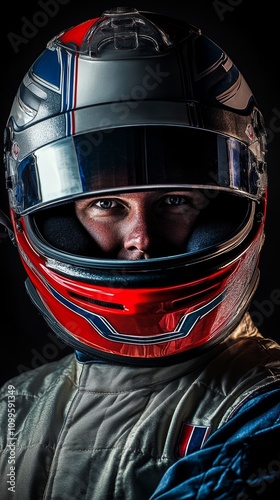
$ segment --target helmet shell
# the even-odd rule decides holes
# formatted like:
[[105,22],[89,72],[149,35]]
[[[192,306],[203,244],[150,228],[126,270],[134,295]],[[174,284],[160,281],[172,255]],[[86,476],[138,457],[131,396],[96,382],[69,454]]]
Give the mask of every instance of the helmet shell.
[[[64,31],[52,39],[24,77],[12,106],[5,133],[5,157],[7,186],[16,244],[28,275],[27,288],[30,297],[59,336],[76,349],[90,355],[141,365],[169,363],[204,350],[224,338],[235,326],[247,309],[258,282],[258,260],[263,242],[267,191],[265,133],[263,120],[252,93],[245,80],[227,54],[197,28],[186,23],[153,13],[119,7]],[[48,239],[41,231],[38,216],[82,196],[117,191],[150,189],[177,186],[218,191],[248,202],[247,215],[234,233],[217,242],[181,255],[134,262],[99,259],[70,247],[66,249]],[[130,161],[122,168],[114,159],[115,145],[129,140],[131,130],[136,138],[145,132],[147,150],[154,150],[154,143],[161,150],[167,150],[170,158],[165,179],[154,157],[146,163],[146,176],[136,175],[129,167],[137,168],[137,162]],[[213,140],[216,144],[212,171],[207,163],[198,176],[181,166],[174,172],[175,159],[199,157]],[[111,150],[112,167],[104,180],[103,154]],[[97,159],[101,166],[98,172],[94,170]],[[153,142],[153,132],[159,142]]]

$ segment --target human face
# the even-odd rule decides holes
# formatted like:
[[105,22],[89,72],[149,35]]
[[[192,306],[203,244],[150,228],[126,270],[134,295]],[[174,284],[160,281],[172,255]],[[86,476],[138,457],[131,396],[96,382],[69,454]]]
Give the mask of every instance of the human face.
[[152,191],[123,193],[114,195],[98,196],[79,200],[75,202],[75,209],[78,219],[88,232],[97,246],[102,257],[109,258],[131,260],[146,259],[182,253],[186,250],[187,242],[201,210],[206,207],[207,203],[206,197],[198,190],[178,191],[169,191],[156,190]]

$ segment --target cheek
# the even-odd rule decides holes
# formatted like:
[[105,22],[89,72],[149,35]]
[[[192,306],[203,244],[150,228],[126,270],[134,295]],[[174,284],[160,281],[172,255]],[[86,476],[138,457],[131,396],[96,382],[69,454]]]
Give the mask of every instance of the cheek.
[[160,225],[162,233],[164,233],[165,239],[169,241],[174,245],[179,246],[183,246],[187,244],[188,240],[197,220],[198,215],[194,214],[195,215],[191,215],[183,216],[179,217],[165,221],[165,223]]
[[87,218],[81,218],[80,221],[90,235],[93,240],[101,250],[109,252],[112,251],[116,247],[118,243],[118,236],[115,225],[104,222],[102,223],[86,219]]

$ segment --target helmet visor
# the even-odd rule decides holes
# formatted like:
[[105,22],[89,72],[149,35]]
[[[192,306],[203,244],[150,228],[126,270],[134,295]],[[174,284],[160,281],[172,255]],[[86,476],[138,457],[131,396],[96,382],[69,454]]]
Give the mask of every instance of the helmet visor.
[[259,186],[255,166],[255,159],[246,145],[235,139],[214,133],[185,127],[165,126],[137,126],[110,129],[69,137],[43,147],[39,149],[20,163],[10,194],[12,205],[16,212],[23,214],[29,213],[42,207],[52,205],[78,197],[99,193],[157,188],[199,188],[220,190],[232,192],[254,199],[259,197]]

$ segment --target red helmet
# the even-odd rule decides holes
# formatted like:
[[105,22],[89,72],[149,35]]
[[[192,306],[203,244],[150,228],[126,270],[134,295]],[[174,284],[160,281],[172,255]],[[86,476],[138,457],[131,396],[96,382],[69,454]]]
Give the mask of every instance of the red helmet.
[[[248,307],[258,282],[259,253],[263,243],[266,206],[265,132],[262,116],[243,77],[228,56],[198,29],[183,22],[153,13],[119,7],[65,31],[52,39],[24,77],[12,106],[5,133],[5,158],[7,186],[15,241],[28,276],[26,285],[29,295],[57,335],[82,354],[122,363],[144,365],[170,364],[198,354],[227,336],[233,330]],[[99,193],[139,191],[157,188],[201,189],[210,201],[194,230],[184,253],[134,261],[107,259],[98,256],[88,235],[74,215],[74,200]]]

